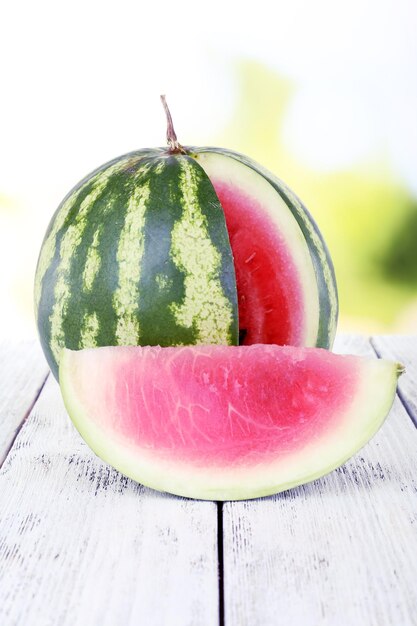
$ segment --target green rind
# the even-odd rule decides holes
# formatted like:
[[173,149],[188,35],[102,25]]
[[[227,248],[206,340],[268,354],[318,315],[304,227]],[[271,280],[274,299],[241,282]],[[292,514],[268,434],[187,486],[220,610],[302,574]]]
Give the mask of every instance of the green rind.
[[77,354],[65,349],[61,362],[59,380],[65,405],[70,417],[80,434],[96,455],[127,476],[147,486],[160,491],[166,491],[181,496],[205,500],[241,500],[273,495],[318,479],[342,465],[362,448],[377,432],[388,415],[395,397],[397,380],[403,369],[393,362],[359,357],[358,388],[349,408],[344,412],[343,419],[347,425],[343,432],[337,431],[323,442],[313,440],[311,449],[303,449],[293,461],[294,471],[292,476],[287,475],[283,481],[273,464],[258,464],[242,472],[233,467],[228,469],[208,467],[204,468],[178,462],[164,462],[159,458],[149,459],[145,451],[135,450],[133,455],[114,438],[100,430],[86,414],[82,401],[78,397],[73,373],[77,366]]
[[[233,260],[223,211],[210,180],[197,162],[186,155],[167,155],[166,151],[157,148],[129,153],[104,165],[85,178],[66,197],[54,215],[46,233],[38,263],[35,281],[35,308],[41,343],[52,371],[57,377],[59,353],[63,346],[74,349],[104,345],[136,344],[149,345],[171,345],[205,343],[238,343],[238,309]],[[187,249],[192,249],[194,256],[177,254],[185,237]],[[143,215],[134,206],[129,218],[129,204],[137,190],[136,202]]]
[[278,177],[256,162],[243,154],[229,150],[212,147],[187,147],[187,151],[198,158],[198,154],[215,153],[234,159],[251,168],[268,181],[285,202],[301,229],[305,238],[315,270],[319,299],[319,325],[316,346],[331,349],[336,332],[338,313],[338,300],[337,287],[334,267],[326,244],[317,225],[308,210],[301,201]]

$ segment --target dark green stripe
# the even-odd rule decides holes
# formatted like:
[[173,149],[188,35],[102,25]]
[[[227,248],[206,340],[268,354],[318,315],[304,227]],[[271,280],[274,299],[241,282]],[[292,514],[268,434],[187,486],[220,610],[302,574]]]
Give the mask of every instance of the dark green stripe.
[[232,306],[233,322],[230,329],[231,342],[238,343],[236,286],[232,256],[225,223],[224,213],[208,177],[200,166],[192,159],[182,156],[164,157],[164,168],[160,174],[150,174],[151,190],[146,219],[145,248],[139,288],[140,296],[140,336],[142,345],[157,345],[168,346],[174,343],[193,344],[199,339],[195,328],[186,328],[176,323],[171,307],[172,303],[181,303],[185,298],[184,274],[170,259],[171,235],[174,225],[182,216],[183,197],[179,182],[181,174],[180,159],[186,159],[196,171],[198,179],[198,191],[196,200],[207,218],[210,236],[213,244],[222,255],[221,279],[224,292]]
[[[51,328],[50,319],[55,301],[55,296],[54,291],[57,279],[57,272],[60,262],[60,251],[61,243],[69,224],[73,221],[78,213],[80,205],[92,190],[94,186],[94,180],[87,182],[84,179],[83,183],[85,186],[81,191],[77,200],[60,230],[57,232],[55,250],[54,256],[49,267],[46,272],[42,282],[42,289],[38,312],[38,328],[42,346],[51,369],[55,376],[57,376],[58,366],[50,348],[51,336]],[[58,208],[54,216],[48,229],[47,235],[50,231],[54,220],[64,204],[69,197],[69,193]],[[82,183],[72,190],[75,195]]]
[[[121,204],[117,204],[118,197],[131,183],[140,164],[141,154],[135,153],[132,157],[138,156],[136,164],[131,162],[123,173],[116,173],[111,176],[100,197],[96,199],[93,209],[89,215],[79,248],[71,260],[70,281],[71,296],[63,326],[66,348],[77,349],[79,343],[83,316],[95,310],[100,311],[100,316],[108,325],[106,330],[102,332],[100,345],[115,345],[107,341],[114,336],[115,319],[109,310],[113,285],[117,284],[116,263],[112,261],[114,255],[110,254],[110,260],[106,261],[106,252],[109,246],[115,246],[117,252],[117,232],[123,227],[123,212]],[[51,337],[51,325],[50,320],[55,302],[54,290],[58,277],[57,273],[60,263],[60,251],[62,240],[69,226],[75,222],[83,202],[94,189],[96,182],[96,175],[102,173],[117,163],[120,159],[116,159],[97,169],[79,183],[62,201],[52,219],[47,231],[46,238],[59,212],[70,196],[75,194],[81,189],[76,201],[69,211],[62,227],[57,233],[54,257],[44,276],[38,312],[38,328],[42,346],[52,371],[57,377],[58,365],[50,349]],[[94,289],[91,296],[85,297],[82,288],[82,276],[87,254],[96,229],[102,223],[108,233],[104,245],[102,240],[100,252],[104,261],[100,270],[102,277],[97,274],[97,284],[101,283],[101,287]]]

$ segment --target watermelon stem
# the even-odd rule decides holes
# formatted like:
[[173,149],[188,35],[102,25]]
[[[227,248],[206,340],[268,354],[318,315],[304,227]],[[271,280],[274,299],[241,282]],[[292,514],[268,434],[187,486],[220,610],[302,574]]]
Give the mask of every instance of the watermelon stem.
[[167,122],[167,132],[166,136],[169,149],[169,153],[174,154],[186,154],[186,151],[183,147],[178,141],[174,128],[172,119],[170,111],[167,104],[165,94],[160,96],[166,114]]

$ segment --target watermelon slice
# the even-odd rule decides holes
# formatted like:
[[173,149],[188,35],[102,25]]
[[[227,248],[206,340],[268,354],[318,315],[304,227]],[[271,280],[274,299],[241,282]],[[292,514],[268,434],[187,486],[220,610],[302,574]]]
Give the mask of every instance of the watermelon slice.
[[400,365],[388,361],[352,356],[340,356],[323,349],[257,345],[232,347],[213,345],[178,347],[104,347],[78,351],[64,350],[60,368],[60,383],[65,404],[71,418],[82,436],[96,454],[126,475],[153,488],[192,498],[224,500],[253,498],[273,494],[320,477],[341,465],[367,442],[381,426],[393,402]]

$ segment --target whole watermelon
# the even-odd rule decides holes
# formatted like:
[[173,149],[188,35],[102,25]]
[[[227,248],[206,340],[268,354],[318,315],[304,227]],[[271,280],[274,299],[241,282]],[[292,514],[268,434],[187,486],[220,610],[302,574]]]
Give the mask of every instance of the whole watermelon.
[[246,344],[263,343],[331,347],[336,329],[338,302],[333,266],[322,236],[310,215],[300,201],[279,179],[246,156],[219,148],[182,147],[177,141],[168,111],[168,147],[135,151],[117,158],[95,170],[73,188],[60,205],[51,220],[40,251],[35,280],[35,310],[42,347],[56,377],[62,348],[79,349],[87,347],[115,345],[147,345]]

